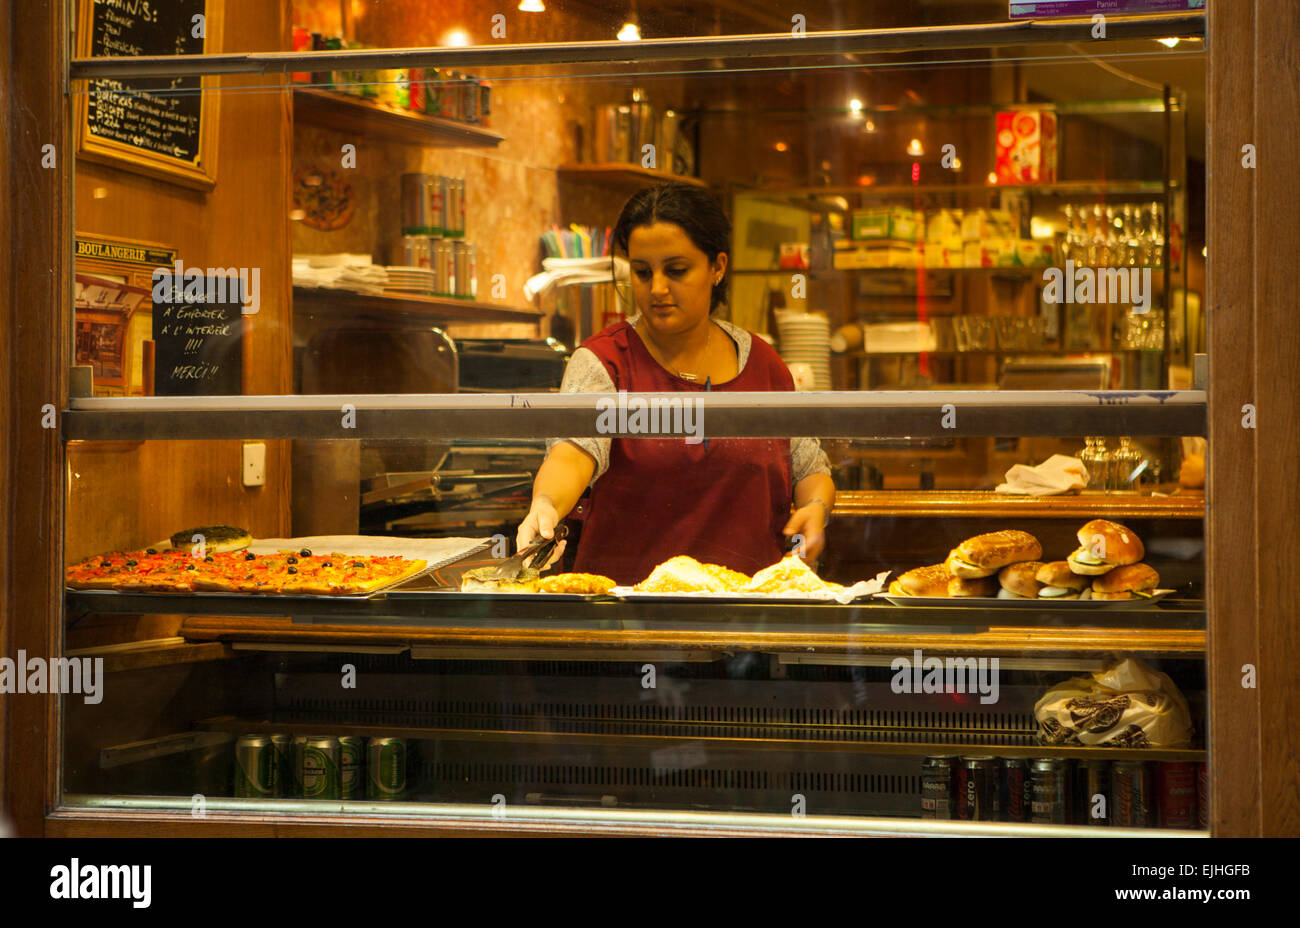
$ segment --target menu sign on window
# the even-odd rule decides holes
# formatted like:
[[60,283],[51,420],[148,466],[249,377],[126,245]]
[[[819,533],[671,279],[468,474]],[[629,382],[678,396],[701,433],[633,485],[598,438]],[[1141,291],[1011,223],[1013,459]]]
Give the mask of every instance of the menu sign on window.
[[236,395],[242,392],[243,291],[239,279],[215,276],[186,275],[171,285],[168,279],[156,284],[153,292],[152,337],[155,344],[154,391],[156,395]]
[[[215,179],[215,153],[216,95],[203,93],[210,80],[192,75],[155,78],[97,78],[89,80],[78,94],[80,155],[194,186],[211,187]],[[214,49],[212,17],[220,0],[82,0],[79,54],[93,58],[201,54]]]
[[1010,19],[1070,17],[1088,18],[1099,13],[1105,15],[1123,15],[1150,12],[1171,12],[1205,10],[1205,0],[1010,0]]

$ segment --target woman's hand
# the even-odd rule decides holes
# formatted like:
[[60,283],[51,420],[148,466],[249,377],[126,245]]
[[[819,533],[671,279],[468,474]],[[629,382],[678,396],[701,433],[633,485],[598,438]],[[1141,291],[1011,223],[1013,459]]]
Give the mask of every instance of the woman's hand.
[[[520,551],[539,536],[549,539],[553,537],[559,518],[555,505],[549,496],[540,494],[534,497],[528,515],[518,528],[516,540],[516,552]],[[557,561],[565,549],[568,541],[560,541],[545,565],[535,566],[539,571],[545,569]],[[529,563],[524,566],[534,566]]]
[[782,532],[787,536],[802,535],[802,548],[796,548],[795,553],[805,562],[814,562],[825,548],[825,529],[826,515],[824,506],[819,502],[814,501],[793,512]]

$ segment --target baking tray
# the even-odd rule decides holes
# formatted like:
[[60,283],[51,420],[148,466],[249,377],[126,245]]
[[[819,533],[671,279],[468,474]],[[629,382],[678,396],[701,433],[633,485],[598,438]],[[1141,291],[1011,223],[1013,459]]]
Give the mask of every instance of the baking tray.
[[1154,590],[1150,597],[1127,600],[1066,600],[1050,598],[1022,599],[1006,599],[994,597],[924,597],[902,596],[885,592],[875,593],[874,597],[883,599],[896,606],[940,608],[988,608],[1022,610],[1040,610],[1044,608],[1079,611],[1118,611],[1139,609],[1163,599],[1176,591],[1171,589]]
[[667,603],[716,602],[738,604],[754,604],[769,605],[778,604],[801,605],[830,605],[834,606],[860,604],[878,594],[862,593],[845,603],[832,598],[822,598],[783,596],[742,593],[659,593],[637,592],[616,588],[611,595],[623,601],[634,602]]

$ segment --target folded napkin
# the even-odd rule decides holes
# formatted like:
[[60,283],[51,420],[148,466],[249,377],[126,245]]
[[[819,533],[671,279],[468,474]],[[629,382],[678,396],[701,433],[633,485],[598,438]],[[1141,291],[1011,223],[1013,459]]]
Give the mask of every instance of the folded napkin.
[[1000,493],[1039,496],[1056,495],[1084,488],[1090,479],[1087,470],[1078,458],[1057,454],[1037,466],[1015,465],[1005,473],[1006,482],[997,486],[996,492]]

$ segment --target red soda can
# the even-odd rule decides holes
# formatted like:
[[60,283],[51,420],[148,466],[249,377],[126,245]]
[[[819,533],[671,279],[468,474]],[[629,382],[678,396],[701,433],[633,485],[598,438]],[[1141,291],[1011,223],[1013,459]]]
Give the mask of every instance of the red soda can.
[[1192,762],[1164,762],[1157,765],[1155,780],[1158,815],[1158,823],[1161,827],[1190,829],[1196,827],[1197,817],[1197,781],[1195,767]]
[[990,756],[964,757],[958,772],[957,819],[971,821],[997,821],[999,816],[999,792],[998,761]]
[[1115,761],[1112,766],[1112,825],[1120,827],[1148,827],[1151,823],[1152,788],[1150,771],[1145,763],[1137,761]]
[[1007,758],[1004,763],[1001,806],[1002,820],[1012,822],[1029,822],[1032,817],[1033,789],[1028,762],[1021,758]]

